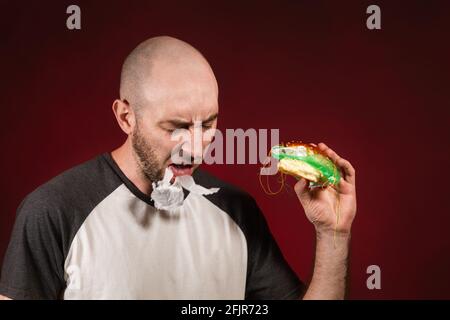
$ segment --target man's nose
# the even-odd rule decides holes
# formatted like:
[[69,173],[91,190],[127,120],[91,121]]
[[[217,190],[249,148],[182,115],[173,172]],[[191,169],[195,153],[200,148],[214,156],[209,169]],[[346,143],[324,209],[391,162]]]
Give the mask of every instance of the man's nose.
[[183,144],[180,151],[181,153],[180,155],[184,162],[187,162],[191,164],[199,164],[202,162],[203,154],[203,149],[201,141],[197,146],[192,142],[190,144],[189,142]]

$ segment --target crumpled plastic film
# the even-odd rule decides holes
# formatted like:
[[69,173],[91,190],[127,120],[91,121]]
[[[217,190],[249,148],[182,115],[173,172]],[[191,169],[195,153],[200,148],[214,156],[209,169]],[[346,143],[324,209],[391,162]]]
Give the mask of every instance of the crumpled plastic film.
[[167,167],[163,179],[157,182],[152,183],[153,190],[151,194],[151,197],[155,204],[156,209],[170,211],[182,206],[184,201],[184,197],[183,188],[194,194],[202,195],[206,195],[218,192],[220,188],[206,188],[195,183],[193,177],[189,175],[179,176],[175,178],[173,184],[170,183],[173,177],[173,172]]

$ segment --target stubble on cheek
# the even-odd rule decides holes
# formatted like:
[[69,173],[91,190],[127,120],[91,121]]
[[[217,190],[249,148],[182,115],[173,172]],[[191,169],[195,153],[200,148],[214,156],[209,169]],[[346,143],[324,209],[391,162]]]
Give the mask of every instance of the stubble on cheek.
[[158,160],[156,152],[157,148],[152,148],[150,143],[146,140],[137,127],[132,137],[132,146],[142,173],[147,179],[153,182],[161,180],[163,177],[163,170],[162,166]]

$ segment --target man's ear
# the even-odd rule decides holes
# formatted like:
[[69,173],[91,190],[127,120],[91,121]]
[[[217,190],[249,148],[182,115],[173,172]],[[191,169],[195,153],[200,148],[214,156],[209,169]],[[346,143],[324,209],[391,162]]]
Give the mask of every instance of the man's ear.
[[112,109],[117,121],[122,130],[128,135],[132,133],[136,124],[136,119],[135,114],[133,110],[127,101],[117,99],[113,102]]

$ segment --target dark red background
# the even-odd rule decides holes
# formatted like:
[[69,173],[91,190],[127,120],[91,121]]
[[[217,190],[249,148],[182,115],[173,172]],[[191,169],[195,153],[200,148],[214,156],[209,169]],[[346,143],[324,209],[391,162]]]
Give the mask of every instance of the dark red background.
[[[121,64],[124,58],[139,42],[156,35],[171,35],[191,43],[207,57],[216,73],[220,88],[219,128],[280,128],[282,140],[324,141],[357,168],[358,213],[353,230],[350,297],[371,299],[392,298],[450,298],[449,182],[449,29],[450,7],[443,1],[332,1],[284,1],[235,3],[210,1],[167,2],[143,1],[47,1],[19,2],[2,0],[0,25],[1,69],[1,157],[0,258],[5,252],[18,204],[26,194],[60,172],[122,143],[125,137],[116,124],[109,106],[118,94],[118,84]],[[273,197],[266,196],[259,187],[256,165],[217,165],[206,169],[250,192],[260,204],[285,255],[301,278],[309,279],[312,269],[314,233],[292,191]],[[370,31],[365,27],[366,7],[374,2],[382,8],[382,31]],[[80,5],[82,12],[82,31],[66,30],[66,7],[74,3]],[[371,291],[366,288],[366,267],[372,264],[380,265],[382,273],[382,289]]]

